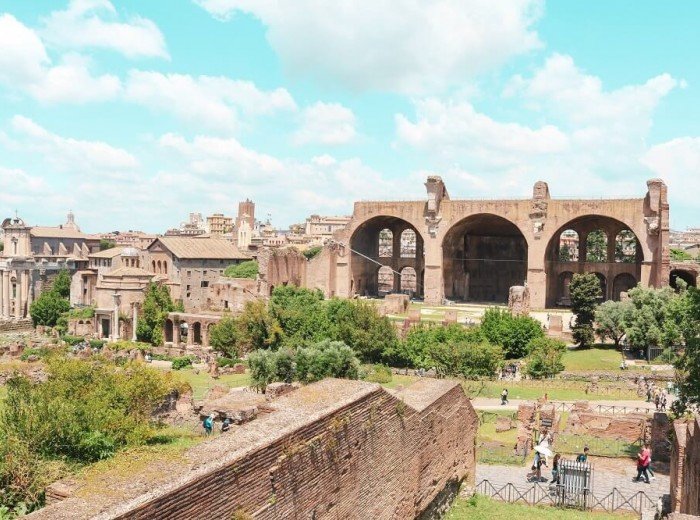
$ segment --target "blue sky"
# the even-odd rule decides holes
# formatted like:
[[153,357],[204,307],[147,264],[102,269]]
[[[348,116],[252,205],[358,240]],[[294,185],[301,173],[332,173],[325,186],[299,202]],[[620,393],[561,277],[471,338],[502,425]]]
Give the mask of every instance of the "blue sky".
[[672,227],[700,226],[696,202],[700,188],[700,36],[700,3],[690,0],[668,3],[648,0],[597,2],[518,0],[148,0],[0,1],[0,215],[12,215],[15,209],[31,224],[58,224],[70,208],[87,232],[138,228],[156,233],[178,224],[190,211],[235,213],[239,199],[255,199],[259,216],[269,213],[280,228],[312,214],[350,214],[353,200],[423,198],[425,175],[440,174],[453,198],[529,197],[535,180],[546,180],[554,197],[643,197],[647,178],[662,177],[669,185]]

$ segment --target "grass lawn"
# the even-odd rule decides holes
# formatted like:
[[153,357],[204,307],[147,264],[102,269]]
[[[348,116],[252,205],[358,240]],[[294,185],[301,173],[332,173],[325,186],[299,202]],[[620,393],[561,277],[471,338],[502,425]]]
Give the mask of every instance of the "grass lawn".
[[589,349],[571,349],[567,350],[563,357],[563,362],[566,370],[570,371],[619,370],[620,361],[622,360],[621,353],[612,345],[598,345]]
[[215,386],[227,386],[230,388],[248,386],[250,382],[250,377],[248,373],[244,374],[230,374],[222,375],[217,379],[213,378],[203,369],[196,373],[194,369],[190,368],[176,371],[174,372],[191,385],[194,399],[198,400],[203,398],[207,390]]
[[473,397],[499,398],[503,387],[509,388],[509,399],[518,399],[533,400],[542,397],[546,392],[550,400],[572,401],[579,400],[630,400],[639,399],[635,390],[626,388],[623,384],[615,383],[608,384],[603,382],[598,383],[598,391],[594,393],[586,393],[587,382],[552,380],[540,381],[527,380],[516,382],[490,381],[463,381],[463,385],[468,396]]
[[456,501],[449,513],[445,516],[445,520],[511,520],[515,517],[519,520],[584,520],[588,519],[603,520],[620,520],[638,518],[633,514],[613,514],[597,512],[581,511],[543,506],[529,506],[521,504],[510,504],[494,500],[481,496],[477,496],[469,499],[461,498]]
[[381,384],[386,388],[394,389],[401,385],[405,387],[409,386],[413,383],[420,379],[420,378],[416,376],[404,375],[392,374],[392,380],[386,383]]

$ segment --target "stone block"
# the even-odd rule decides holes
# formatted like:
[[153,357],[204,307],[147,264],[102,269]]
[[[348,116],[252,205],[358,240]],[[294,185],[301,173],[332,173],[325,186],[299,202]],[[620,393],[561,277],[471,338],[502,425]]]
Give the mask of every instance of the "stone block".
[[446,324],[450,324],[457,323],[457,310],[455,309],[449,309],[445,311],[444,319],[444,323]]
[[513,425],[511,419],[508,417],[499,416],[496,421],[495,428],[496,432],[504,432],[513,429]]
[[273,399],[280,396],[284,395],[294,390],[296,387],[289,383],[279,382],[269,384],[266,388],[265,393],[268,399]]
[[508,304],[509,310],[513,316],[529,316],[530,310],[530,292],[528,286],[512,286],[509,291]]
[[548,331],[550,335],[558,335],[562,333],[563,329],[563,321],[560,315],[553,314],[549,316]]
[[421,314],[420,309],[410,309],[408,313],[408,320],[411,322],[420,322],[421,318]]

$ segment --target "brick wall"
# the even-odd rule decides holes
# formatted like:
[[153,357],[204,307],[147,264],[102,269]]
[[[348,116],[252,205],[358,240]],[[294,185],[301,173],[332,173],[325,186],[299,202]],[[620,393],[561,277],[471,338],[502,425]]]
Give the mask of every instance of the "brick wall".
[[394,396],[377,385],[354,381],[328,380],[304,387],[273,402],[277,411],[195,448],[197,462],[180,473],[170,474],[169,481],[150,489],[141,489],[139,496],[105,505],[106,496],[71,498],[30,515],[28,519],[90,518],[100,510],[103,519],[169,519],[230,518],[234,512],[243,510],[257,519],[414,519],[443,496],[443,491],[464,479],[473,486],[475,467],[474,447],[478,422],[475,412],[460,386],[452,382],[425,379]]
[[31,319],[24,319],[20,320],[0,320],[0,332],[8,332],[31,331],[33,327]]
[[700,418],[696,417],[693,421],[686,422],[677,421],[674,425],[675,433],[671,457],[671,505],[673,511],[691,515],[700,515]]

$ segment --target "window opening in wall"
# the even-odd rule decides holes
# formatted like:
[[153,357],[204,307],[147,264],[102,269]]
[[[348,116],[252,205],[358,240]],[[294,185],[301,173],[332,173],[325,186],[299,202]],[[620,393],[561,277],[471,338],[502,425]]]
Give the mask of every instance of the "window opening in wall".
[[393,257],[393,234],[391,230],[385,228],[379,232],[378,243],[378,257]]
[[200,287],[205,288],[209,287],[209,281],[205,280],[202,280],[200,286]]

